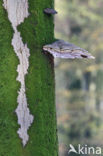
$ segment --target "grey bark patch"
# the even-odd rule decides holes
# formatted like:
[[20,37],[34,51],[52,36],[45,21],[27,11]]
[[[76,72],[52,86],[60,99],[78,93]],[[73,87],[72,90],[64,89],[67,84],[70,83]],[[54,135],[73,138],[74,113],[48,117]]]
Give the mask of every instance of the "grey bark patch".
[[19,130],[17,132],[22,140],[23,145],[24,147],[29,139],[29,136],[27,132],[32,123],[34,118],[33,115],[31,115],[28,107],[26,95],[25,86],[25,76],[28,72],[29,62],[30,51],[26,44],[23,43],[22,38],[20,32],[18,32],[17,27],[17,26],[23,22],[25,21],[23,20],[29,16],[28,9],[28,0],[3,0],[4,3],[3,4],[4,8],[7,10],[8,16],[9,19],[12,25],[14,32],[13,36],[12,43],[11,43],[14,49],[14,51],[17,56],[19,60],[19,64],[17,68],[18,75],[17,80],[20,82],[21,86],[20,90],[18,92],[18,96],[17,101],[18,105],[16,110],[15,111],[17,115],[18,119],[18,123],[20,126]]

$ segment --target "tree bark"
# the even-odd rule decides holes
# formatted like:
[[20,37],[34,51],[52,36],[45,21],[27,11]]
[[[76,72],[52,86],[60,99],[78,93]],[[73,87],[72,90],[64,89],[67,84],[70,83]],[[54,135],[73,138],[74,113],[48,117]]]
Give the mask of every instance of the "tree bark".
[[[24,91],[27,101],[29,111],[30,109],[30,114],[34,116],[33,124],[32,121],[29,127],[28,134],[29,138],[24,147],[23,146],[22,141],[17,133],[18,129],[22,126],[18,122],[18,117],[15,111],[19,105],[18,98],[22,84],[17,79],[19,72],[17,72],[17,68],[20,63],[19,57],[17,57],[15,47],[13,47],[13,37],[16,30],[13,26],[12,21],[9,16],[8,7],[5,7],[3,5],[4,1],[0,1],[0,156],[57,156],[58,154],[57,135],[56,131],[57,127],[56,122],[55,97],[54,67],[54,61],[52,56],[48,54],[44,54],[42,50],[43,45],[50,43],[54,40],[54,31],[53,16],[47,15],[43,13],[43,10],[48,7],[53,9],[54,5],[53,0],[29,0],[28,5],[29,15],[24,19],[25,20],[16,26],[17,30],[20,34],[24,45],[27,45],[30,55],[28,59],[29,63],[26,74],[24,74],[25,89]],[[7,0],[8,2],[13,1],[11,0]],[[25,69],[25,63],[24,66]]]

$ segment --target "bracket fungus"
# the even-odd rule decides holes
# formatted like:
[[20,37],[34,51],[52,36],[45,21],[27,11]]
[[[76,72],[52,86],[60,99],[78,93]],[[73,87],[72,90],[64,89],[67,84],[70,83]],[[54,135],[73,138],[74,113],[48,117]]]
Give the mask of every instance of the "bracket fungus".
[[80,59],[85,58],[90,59],[94,59],[95,57],[93,56],[84,49],[81,48],[71,43],[63,41],[64,40],[58,40],[56,41],[51,44],[45,45],[43,46],[43,50],[46,52],[48,52],[53,55],[54,58],[57,58],[55,57],[60,58],[73,59],[78,58]]
[[46,8],[45,10],[44,8],[44,13],[48,14],[49,15],[53,14],[57,14],[57,11],[53,10],[55,9],[50,8]]

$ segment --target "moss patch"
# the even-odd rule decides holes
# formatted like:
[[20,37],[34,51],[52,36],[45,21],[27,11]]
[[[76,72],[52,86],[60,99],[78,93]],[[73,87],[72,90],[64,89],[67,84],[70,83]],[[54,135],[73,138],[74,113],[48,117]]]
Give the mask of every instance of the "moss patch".
[[51,43],[54,39],[54,32],[53,16],[49,16],[43,13],[43,10],[48,7],[52,8],[54,4],[53,5],[53,0],[29,0],[29,10],[30,16],[17,28],[21,33],[22,38],[24,43],[27,43],[29,49],[31,54],[29,59],[30,63],[28,73],[26,76],[26,88],[27,100],[29,105],[30,111],[34,116],[34,121],[32,125],[29,130],[29,134],[30,138],[28,143],[24,149],[22,146],[21,141],[18,136],[17,133],[18,126],[17,122],[17,118],[14,112],[17,106],[17,92],[20,88],[20,84],[16,80],[17,74],[16,70],[19,62],[11,45],[11,41],[13,36],[13,31],[11,25],[8,20],[6,12],[2,6],[2,2],[0,2],[0,62],[0,126],[0,156],[57,156],[57,141],[56,126],[55,103],[55,89],[54,78],[53,59],[51,55],[47,55],[43,53],[42,48],[43,44]]
[[[19,84],[16,80],[17,74],[16,70],[18,62],[18,60],[15,54],[11,45],[12,35],[13,37],[13,31],[10,22],[8,21],[7,14],[2,5],[3,3],[4,2],[0,1],[0,156],[16,156],[20,155],[21,151],[21,143],[16,132],[18,128],[16,115],[15,115],[14,111],[17,106],[17,91],[19,88]],[[18,154],[17,152],[18,150]]]

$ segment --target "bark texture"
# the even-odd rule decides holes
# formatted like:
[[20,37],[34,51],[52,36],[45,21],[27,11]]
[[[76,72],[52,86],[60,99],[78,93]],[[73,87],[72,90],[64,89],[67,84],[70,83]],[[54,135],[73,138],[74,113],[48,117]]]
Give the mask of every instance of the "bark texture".
[[44,8],[52,8],[54,5],[52,0],[29,0],[29,11],[30,15],[25,19],[23,23],[19,25],[17,29],[21,34],[22,39],[24,44],[28,43],[27,44],[30,51],[29,64],[28,73],[25,77],[25,85],[27,101],[29,105],[30,112],[34,116],[34,120],[28,132],[29,134],[29,140],[26,146],[23,148],[21,141],[17,134],[17,129],[18,131],[19,126],[17,122],[17,117],[15,113],[15,109],[17,108],[17,98],[18,94],[17,92],[20,88],[20,83],[15,80],[18,74],[16,70],[19,63],[18,57],[17,57],[11,44],[13,36],[14,30],[13,30],[6,11],[3,6],[3,1],[0,1],[0,156],[35,156],[33,155],[40,156],[58,156],[57,145],[56,122],[55,100],[55,96],[54,69],[54,64],[53,59],[51,55],[47,55],[42,52],[43,45],[53,42],[54,38],[54,31],[53,16],[49,16],[43,13]]

